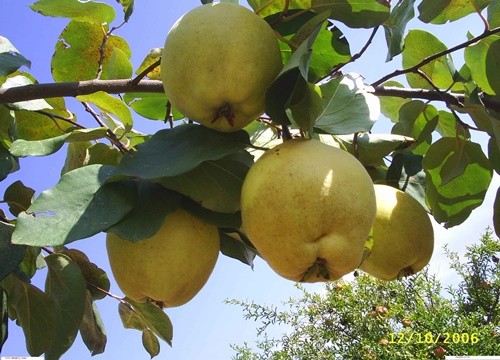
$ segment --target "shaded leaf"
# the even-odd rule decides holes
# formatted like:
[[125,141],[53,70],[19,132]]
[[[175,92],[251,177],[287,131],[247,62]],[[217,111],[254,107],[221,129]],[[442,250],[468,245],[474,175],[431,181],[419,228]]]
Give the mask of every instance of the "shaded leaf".
[[212,211],[202,206],[197,202],[185,196],[182,200],[181,206],[186,210],[197,217],[205,221],[218,227],[227,228],[237,228],[241,227],[241,212],[225,213]]
[[0,286],[6,291],[9,301],[9,312],[16,314],[16,322],[23,330],[24,335],[28,352],[32,356],[39,356],[50,348],[55,338],[56,323],[55,320],[55,305],[52,299],[46,294],[36,287],[26,282],[20,280],[12,274],[1,281]]
[[500,237],[500,186],[497,190],[496,197],[494,203],[493,221],[495,232],[498,237]]
[[15,270],[24,258],[26,253],[26,246],[21,245],[17,245],[11,244],[11,237],[14,229],[13,225],[2,222],[0,222],[0,281],[6,277],[9,274]]
[[131,211],[119,222],[109,228],[108,231],[113,233],[122,238],[135,242],[152,236],[156,233],[163,223],[166,215],[178,208],[181,200],[181,195],[166,188],[160,185],[145,181],[136,181],[137,200]]
[[28,209],[32,202],[35,191],[31,188],[25,186],[22,181],[18,180],[13,183],[5,190],[4,197],[4,201],[8,203],[9,207],[9,211],[15,216],[18,216],[19,213]]
[[144,324],[157,336],[172,346],[173,328],[172,324],[170,319],[164,311],[152,302],[138,303],[128,298],[125,298],[127,302],[132,305],[136,313],[141,319]]
[[490,2],[490,0],[475,0],[473,5],[470,0],[423,0],[418,7],[420,20],[427,23],[438,24],[443,24],[449,21],[455,21],[475,12],[476,12],[476,8],[482,11]]
[[14,72],[22,66],[31,67],[31,62],[24,57],[12,44],[6,37],[0,36],[0,76],[5,76],[10,74]]
[[339,21],[352,28],[371,28],[382,24],[389,18],[390,6],[389,2],[383,1],[370,1],[348,0],[311,0],[312,6],[315,11],[327,9],[331,10],[330,18]]
[[54,302],[56,311],[56,335],[50,347],[45,354],[45,359],[49,360],[53,359],[56,360],[71,347],[78,332],[83,316],[86,297],[86,287],[85,280],[79,268],[68,256],[58,253],[49,254],[45,259],[48,270],[45,286],[46,292]]
[[145,349],[151,357],[152,358],[158,355],[160,351],[160,345],[158,340],[155,334],[151,330],[147,329],[145,329],[142,333],[142,343]]
[[414,6],[415,0],[404,0],[397,3],[391,12],[389,19],[383,24],[388,51],[386,59],[386,62],[391,61],[393,57],[401,53],[404,48],[404,37],[407,23],[414,17]]
[[[482,151],[479,144],[454,138],[447,138],[440,139],[431,145],[423,161],[423,166],[426,173],[426,198],[436,222],[443,223],[447,228],[458,225],[467,219],[473,209],[481,205],[492,178],[492,170],[488,160]],[[447,162],[450,157],[460,151],[464,152],[470,161],[463,171],[462,175],[449,180],[446,176],[453,177],[446,173]],[[457,144],[460,140],[464,143],[457,150]],[[453,163],[449,168],[453,169]],[[443,167],[446,172],[443,174]],[[445,179],[441,178],[444,174]]]
[[440,110],[439,115],[438,122],[436,126],[436,130],[440,135],[444,137],[448,137],[461,136],[467,139],[470,138],[470,134],[469,130],[465,127],[460,125],[457,120],[452,113],[448,111]]
[[79,329],[79,331],[83,341],[89,350],[92,356],[103,353],[105,349],[107,338],[104,328],[104,325],[97,308],[89,293],[87,293],[84,309],[84,314]]
[[253,269],[254,265],[254,259],[257,254],[257,250],[254,248],[246,244],[242,239],[242,235],[237,232],[228,232],[220,230],[219,232],[220,238],[220,249],[221,253],[228,257],[236,259],[249,266]]
[[119,3],[123,6],[124,18],[125,22],[129,22],[128,21],[133,12],[135,0],[117,0],[118,4]]
[[121,219],[133,207],[133,201],[130,197],[131,191],[121,185],[111,184],[103,186],[104,182],[111,178],[115,173],[115,167],[100,165],[89,165],[64,174],[56,185],[52,188],[43,192],[33,203],[27,212],[19,214],[16,227],[13,236],[13,243],[37,246],[53,246],[66,244],[73,241],[91,236],[110,227]]
[[[35,111],[39,110],[52,109],[52,107],[46,100],[42,99],[33,99],[35,100],[21,101],[17,102],[8,104],[11,109],[18,110],[22,110]],[[3,90],[11,88],[34,84],[33,80],[23,75],[18,75],[11,77],[7,78],[0,87]]]
[[206,160],[215,160],[220,159],[227,155],[242,149],[249,145],[248,133],[241,131],[230,133],[222,133],[200,125],[186,124],[170,129],[160,130],[147,141],[138,146],[138,151],[131,155],[124,156],[118,168],[118,172],[125,175],[138,177],[144,179],[154,179],[168,176],[172,177],[183,174],[194,169]]
[[75,249],[63,249],[61,253],[69,257],[79,268],[86,282],[86,286],[92,301],[95,300],[103,299],[108,295],[103,291],[109,291],[110,287],[110,282],[106,273],[106,272],[90,261],[86,254],[79,250]]
[[174,190],[192,199],[198,203],[203,207],[213,211],[225,213],[234,213],[240,209],[240,201],[241,187],[245,177],[253,161],[251,155],[246,152],[242,152],[229,155],[221,159],[205,161],[192,170],[174,177],[164,177],[156,179],[155,181],[170,189]]
[[0,354],[2,351],[3,345],[4,345],[8,337],[8,324],[9,326],[8,308],[7,295],[5,291],[0,287],[0,300],[1,304],[0,311]]
[[142,331],[148,328],[144,321],[139,315],[132,307],[131,305],[121,302],[120,302],[118,306],[119,315],[121,320],[124,327],[130,329],[134,329]]
[[323,100],[323,110],[319,113],[316,121],[314,127],[322,130],[330,134],[351,134],[357,132],[369,131],[380,115],[380,104],[377,97],[368,92],[368,87],[364,84],[361,76],[353,73],[337,78],[333,79],[320,86]]
[[466,63],[470,69],[472,78],[484,92],[493,95],[500,95],[500,80],[498,74],[498,69],[500,65],[500,36],[496,35],[492,35],[472,45],[465,48],[464,53]]

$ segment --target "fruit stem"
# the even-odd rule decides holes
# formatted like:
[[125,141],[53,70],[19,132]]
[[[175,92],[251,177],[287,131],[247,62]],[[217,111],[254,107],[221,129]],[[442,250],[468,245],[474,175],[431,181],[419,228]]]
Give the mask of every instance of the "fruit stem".
[[212,119],[211,123],[213,123],[217,121],[221,118],[225,118],[231,127],[235,126],[234,125],[234,114],[232,110],[231,106],[229,103],[225,103],[225,104],[218,108],[216,111],[215,117]]

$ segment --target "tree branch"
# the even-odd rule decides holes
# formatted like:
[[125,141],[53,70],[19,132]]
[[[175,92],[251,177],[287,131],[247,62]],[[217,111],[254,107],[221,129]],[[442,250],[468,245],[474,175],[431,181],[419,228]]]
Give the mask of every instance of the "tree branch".
[[[111,94],[115,94],[131,92],[140,92],[163,93],[163,86],[161,81],[157,80],[142,80],[137,84],[133,84],[131,79],[125,79],[121,80],[92,80],[76,82],[48,83],[27,85],[5,89],[0,88],[0,104],[12,103],[16,102],[47,98],[62,97],[75,97],[81,95],[86,95],[94,93],[98,91],[104,91]],[[461,106],[465,99],[463,94],[444,92],[437,92],[432,90],[403,88],[388,86],[374,86],[372,93],[378,96],[388,96],[404,98],[413,98],[445,102],[452,105]],[[500,102],[491,97],[486,94],[480,94],[481,99],[487,108],[500,112]]]

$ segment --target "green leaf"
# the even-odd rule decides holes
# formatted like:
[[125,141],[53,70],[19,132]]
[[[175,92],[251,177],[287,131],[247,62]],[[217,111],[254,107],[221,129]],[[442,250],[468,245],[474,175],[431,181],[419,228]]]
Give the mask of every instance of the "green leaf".
[[404,0],[399,2],[398,2],[391,12],[389,19],[384,24],[383,23],[388,50],[386,62],[392,61],[393,57],[401,53],[404,48],[404,43],[403,39],[405,32],[407,23],[414,17],[414,6],[415,0]]
[[[135,72],[136,76],[140,74],[148,68],[159,61],[161,56],[162,48],[152,48],[146,56],[139,67]],[[149,79],[156,80],[161,80],[160,64],[158,64],[153,70],[149,71],[146,75]]]
[[124,17],[124,21],[127,22],[128,22],[129,19],[133,12],[135,0],[117,0],[123,7]]
[[[426,198],[436,221],[448,228],[459,224],[466,220],[474,208],[481,205],[492,178],[492,170],[488,160],[482,151],[479,144],[455,138],[444,137],[440,139],[431,145],[424,159],[423,166],[426,173]],[[469,160],[469,164],[465,167],[457,160],[463,152]],[[461,176],[453,176],[460,171]],[[459,142],[463,143],[458,147]]]
[[[79,268],[87,284],[86,286],[92,301],[95,300],[103,299],[108,295],[103,291],[109,291],[110,287],[110,282],[106,273],[106,272],[90,261],[86,254],[77,249],[64,249],[60,252],[69,257]],[[100,291],[96,288],[102,289]]]
[[172,177],[183,174],[194,169],[206,160],[217,160],[246,147],[250,144],[248,134],[243,131],[232,133],[222,133],[200,125],[186,124],[170,129],[160,130],[147,141],[138,146],[138,151],[131,155],[124,156],[118,168],[118,173],[144,179],[154,179],[164,177]]
[[64,98],[52,98],[46,100],[52,108],[38,112],[23,110],[15,111],[15,125],[12,130],[15,134],[17,139],[34,140],[39,140],[51,138],[59,136],[65,133],[73,125],[66,121],[55,118],[55,116],[61,116],[68,120],[73,122],[76,120],[74,114],[70,113],[66,108]]
[[108,231],[113,233],[122,238],[135,242],[152,236],[156,233],[163,223],[166,215],[178,208],[181,200],[181,195],[167,189],[160,185],[145,181],[136,181],[137,201],[131,211],[119,222],[108,229]]
[[[284,11],[283,10],[283,2],[279,1],[259,0],[249,0],[248,3],[253,8],[256,13],[262,17],[264,17]],[[307,9],[311,8],[311,0],[290,0],[288,6],[288,10],[299,9]]]
[[90,141],[82,141],[80,142],[73,142],[68,144],[66,152],[66,156],[64,165],[61,171],[61,176],[66,173],[70,171],[83,166],[86,165],[87,157],[87,152],[88,148],[92,145]]
[[16,158],[13,157],[7,149],[0,145],[0,181],[4,180],[9,174],[18,170],[19,166]]
[[0,287],[0,300],[1,304],[0,313],[0,354],[2,351],[2,349],[8,337],[8,324],[9,326],[8,308],[7,295],[5,291]]
[[452,113],[448,111],[440,110],[439,113],[438,124],[437,122],[436,130],[440,135],[444,137],[448,137],[461,136],[465,138],[470,138],[470,134],[469,130],[465,127],[460,125],[455,117]]
[[390,3],[385,1],[370,1],[348,0],[311,0],[312,6],[315,11],[323,11],[325,8],[331,10],[330,18],[339,21],[352,28],[371,28],[382,24],[388,19],[390,11]]
[[418,7],[420,13],[419,18],[423,22],[435,24],[443,24],[449,21],[455,21],[475,12],[476,12],[476,6],[481,12],[490,2],[490,0],[474,0],[474,4],[469,0],[423,0]]
[[500,80],[498,74],[498,69],[500,65],[500,36],[496,35],[492,35],[470,46],[466,47],[464,53],[466,63],[470,69],[472,78],[484,92],[493,95],[500,95]]
[[321,90],[320,90],[319,86],[307,82],[300,77],[296,83],[288,103],[286,112],[288,119],[292,121],[292,124],[305,131],[310,131],[315,121],[323,109],[322,104]]
[[[124,93],[123,99],[127,105],[131,107],[136,113],[148,119],[165,121],[167,117],[167,99],[165,93],[145,93],[147,92],[135,93]],[[182,118],[185,116],[174,110],[173,115],[175,121]]]
[[488,142],[488,157],[493,169],[493,170],[497,172],[497,174],[500,174],[500,153],[498,141],[495,137],[491,137]]
[[145,349],[151,357],[152,358],[158,355],[160,351],[160,345],[158,340],[155,334],[151,330],[147,329],[145,329],[142,333],[142,343]]
[[492,1],[491,1],[487,9],[487,18],[490,28],[495,28],[500,26],[500,2],[494,0]]
[[256,249],[246,244],[242,239],[242,235],[237,232],[226,232],[221,230],[219,231],[220,239],[220,249],[221,253],[228,257],[236,259],[249,266],[253,269],[254,265],[254,259],[258,253]]
[[6,277],[9,274],[15,270],[24,258],[26,253],[26,246],[18,245],[11,244],[11,237],[14,230],[14,226],[0,221],[0,281]]
[[133,205],[133,201],[130,197],[133,192],[128,188],[111,183],[104,186],[102,185],[115,174],[115,167],[100,165],[89,165],[64,174],[59,181],[53,188],[43,192],[33,203],[27,212],[19,214],[13,237],[13,243],[37,246],[54,246],[66,244],[76,240],[91,236],[110,227],[121,219],[129,212]]
[[174,177],[164,177],[154,180],[168,188],[176,191],[191,198],[205,208],[213,211],[225,213],[234,213],[240,209],[240,201],[241,187],[245,177],[252,163],[252,156],[246,152],[242,152],[229,155],[221,159],[205,161],[193,170]]
[[95,23],[100,25],[103,23],[111,23],[114,19],[116,14],[113,7],[107,4],[101,2],[93,1],[65,0],[39,0],[33,4],[29,5],[32,10],[46,16],[69,18],[86,22]]
[[[388,118],[393,122],[398,122],[399,118],[399,112],[402,106],[411,100],[398,97],[380,96],[379,99],[381,107],[381,113]],[[404,85],[396,81],[389,81],[382,84],[385,87],[393,87],[404,88]]]
[[[52,109],[52,107],[46,100],[42,99],[35,99],[33,100],[23,101],[12,103],[8,105],[11,109],[17,110],[21,110],[36,111],[41,110]],[[17,75],[12,77],[7,78],[0,88],[4,90],[6,89],[33,84],[34,82],[33,80],[23,75]]]
[[185,196],[182,200],[181,206],[186,210],[197,217],[209,223],[221,228],[241,228],[241,212],[228,213],[224,213],[212,211],[202,206],[197,202]]
[[79,329],[79,331],[83,341],[91,353],[92,356],[103,353],[106,345],[107,339],[103,323],[97,308],[89,293],[87,293],[84,309],[84,314]]
[[6,37],[0,36],[0,76],[6,76],[14,72],[22,66],[31,67],[31,62],[18,52],[18,51],[10,42]]
[[361,163],[366,166],[377,166],[383,164],[383,158],[398,149],[404,149],[409,147],[414,143],[413,139],[405,136],[390,134],[383,134],[361,133],[356,136],[352,134],[348,135],[338,135],[334,136],[328,135],[320,135],[321,140],[326,143],[331,144],[331,141],[337,142],[341,148],[356,156]]
[[121,122],[125,128],[125,132],[131,131],[133,124],[133,119],[131,115],[130,110],[124,102],[118,98],[114,97],[103,91],[100,91],[89,95],[76,96],[78,100],[84,102],[89,102],[97,106],[102,111],[106,113],[115,115]]
[[64,145],[65,141],[69,134],[65,134],[52,138],[29,141],[22,139],[15,140],[12,144],[10,148],[10,153],[14,156],[20,157],[33,156],[44,156],[52,154],[56,152]]
[[[443,51],[447,49],[445,45],[436,37],[432,34],[423,30],[410,30],[405,39],[405,48],[402,54],[403,68],[409,68],[415,66],[427,57]],[[453,76],[455,71],[451,57],[447,56],[442,56],[421,67],[420,70],[427,75],[438,88],[450,88],[454,82]],[[418,75],[413,73],[407,73],[406,77],[411,87],[433,90],[433,88],[425,79]]]
[[9,210],[14,216],[18,216],[19,212],[26,211],[31,204],[32,203],[35,192],[34,190],[26,186],[19,180],[11,184],[5,191],[4,196],[4,200],[9,206]]
[[424,155],[432,142],[432,133],[435,129],[437,125],[439,116],[437,109],[433,106],[425,103],[419,100],[413,100],[403,105],[399,112],[399,120],[392,128],[392,133],[410,137],[415,139],[415,143],[411,146],[412,151],[416,154]]
[[351,73],[338,78],[335,78],[320,86],[323,99],[323,109],[319,114],[314,127],[322,130],[330,134],[351,134],[356,132],[369,131],[380,115],[380,104],[377,97],[369,93],[366,85],[364,84],[361,76],[357,74]]
[[[100,62],[102,62],[101,75],[99,79],[108,80],[111,74],[114,78],[130,78],[132,74],[132,66],[128,64],[131,53],[130,49],[126,41],[121,37],[114,35],[109,36],[103,49],[101,49],[104,35],[101,23],[92,23],[73,20],[66,27],[62,32],[59,37],[54,54],[52,58],[51,66],[53,79],[58,82],[88,80],[94,79],[98,76]],[[116,73],[117,69],[110,69],[117,66],[116,61],[124,62],[124,64],[119,64],[119,68],[123,70],[119,73]],[[120,50],[123,54],[116,58],[116,50]]]
[[75,339],[83,317],[84,309],[86,298],[86,287],[85,280],[78,266],[68,256],[58,253],[54,253],[45,257],[48,270],[45,286],[46,292],[54,302],[56,310],[56,335],[49,349],[45,354],[45,359],[49,360],[53,359],[56,360],[71,347]]
[[121,302],[120,301],[118,308],[120,318],[124,327],[130,329],[134,329],[142,331],[148,328],[144,321],[138,313],[131,305]]
[[55,338],[56,325],[55,318],[55,306],[53,300],[46,294],[36,287],[26,282],[22,281],[12,274],[1,281],[0,286],[7,292],[10,313],[15,312],[17,324],[23,329],[24,335],[28,352],[31,356],[39,356],[50,348]]
[[169,318],[165,312],[160,308],[152,302],[138,303],[126,297],[126,301],[132,305],[137,314],[145,325],[147,329],[149,329],[154,332],[154,334],[172,346],[173,328],[172,324]]

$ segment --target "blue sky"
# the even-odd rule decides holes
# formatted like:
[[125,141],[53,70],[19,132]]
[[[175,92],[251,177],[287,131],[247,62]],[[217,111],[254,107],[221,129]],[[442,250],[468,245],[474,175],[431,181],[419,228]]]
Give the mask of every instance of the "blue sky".
[[[297,293],[293,283],[279,277],[262,261],[257,258],[254,271],[247,266],[221,255],[209,281],[199,294],[189,303],[181,307],[166,310],[174,325],[173,349],[163,342],[159,359],[195,360],[200,359],[230,359],[232,352],[228,344],[255,341],[255,323],[243,319],[240,309],[223,303],[224,299],[232,298],[276,305]],[[0,35],[8,38],[21,53],[33,63],[29,71],[40,82],[51,82],[50,61],[56,41],[68,20],[45,17],[32,11],[28,6],[34,0],[1,0],[0,5]],[[132,63],[136,69],[151,48],[161,47],[169,28],[185,12],[201,3],[197,0],[170,1],[151,0],[137,2],[135,12],[128,23],[115,33],[128,41],[132,51]],[[495,176],[495,186],[491,186],[485,204],[475,211],[465,224],[447,231],[436,225],[436,248],[431,267],[447,282],[453,277],[441,260],[441,246],[450,241],[452,249],[460,251],[467,244],[476,241],[487,226],[492,226],[492,208],[494,192],[500,183],[499,177]],[[109,359],[150,359],[142,346],[140,333],[134,330],[124,329],[117,314],[118,302],[110,298],[96,302],[107,330],[108,340],[106,352],[96,358]],[[21,160],[21,171],[13,174],[0,184],[0,194],[14,181],[20,180],[37,191],[36,195],[55,184],[64,161],[64,150],[56,154],[41,158],[27,158]],[[386,49],[381,31],[365,58],[350,66],[349,70],[360,72],[370,82],[400,66],[400,57],[388,64],[384,64]],[[478,35],[481,30],[481,23],[477,16],[470,16],[464,21],[444,27],[432,26],[426,28],[433,32],[449,47],[465,40],[467,29]],[[75,242],[71,246],[85,251],[91,259],[111,275],[104,245],[104,233],[91,238]],[[3,356],[27,356],[22,331],[11,322],[9,338],[4,348]],[[71,349],[64,355],[63,359],[90,359],[90,354],[79,337]],[[353,52],[360,48],[369,35],[369,31],[349,32],[348,37]],[[135,123],[138,130],[153,132],[165,126],[160,122],[153,122],[136,116]],[[77,102],[68,99],[68,107],[84,122],[89,121],[89,117]],[[390,131],[390,123],[382,118],[375,126],[375,132]],[[34,280],[36,285],[43,287],[44,274],[43,270]],[[110,291],[121,296],[120,290],[113,281]],[[121,11],[117,6],[117,22],[112,25],[118,25],[122,17]],[[484,146],[486,138],[474,135],[473,140],[481,142]],[[455,54],[454,59],[460,68],[463,59]],[[115,0],[107,0],[109,4],[116,6]],[[321,287],[310,285],[310,289]]]

